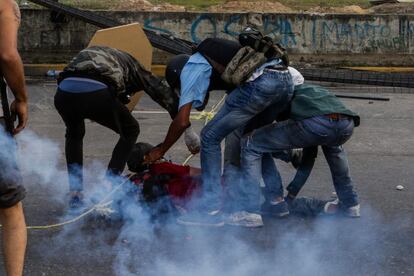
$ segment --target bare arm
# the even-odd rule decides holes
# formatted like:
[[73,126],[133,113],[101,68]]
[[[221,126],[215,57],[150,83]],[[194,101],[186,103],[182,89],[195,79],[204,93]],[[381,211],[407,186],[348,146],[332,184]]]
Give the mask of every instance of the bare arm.
[[181,136],[184,132],[190,125],[190,114],[192,106],[192,103],[189,103],[181,107],[177,115],[174,119],[170,126],[164,142],[157,147],[152,150],[146,155],[144,159],[146,163],[154,162],[160,159],[171,147]]
[[2,0],[0,6],[0,69],[8,85],[11,89],[15,97],[15,101],[12,103],[11,108],[13,115],[18,117],[19,121],[18,125],[14,130],[14,134],[16,134],[24,128],[27,122],[27,103],[28,99],[25,84],[23,65],[19,54],[17,50],[17,35],[20,19],[20,14],[14,1],[8,0]]

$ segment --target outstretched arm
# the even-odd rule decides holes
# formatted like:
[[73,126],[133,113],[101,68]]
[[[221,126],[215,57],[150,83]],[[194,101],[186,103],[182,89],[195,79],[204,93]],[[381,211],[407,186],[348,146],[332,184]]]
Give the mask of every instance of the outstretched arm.
[[161,158],[181,136],[184,132],[190,125],[190,114],[192,106],[192,103],[188,103],[181,107],[177,115],[173,121],[170,125],[169,129],[164,142],[159,145],[153,149],[145,156],[144,161],[147,163],[155,162]]
[[286,188],[288,192],[288,196],[292,199],[296,197],[305,184],[310,175],[314,165],[318,150],[317,146],[313,147],[303,148],[303,156],[294,178]]
[[17,6],[15,2],[10,0],[5,0],[0,2],[0,69],[7,83],[16,98],[11,105],[11,109],[12,115],[18,117],[18,126],[13,130],[14,134],[19,133],[26,125],[28,117],[27,110],[27,103],[28,99],[25,84],[23,65],[19,54],[17,50],[17,33],[20,21],[20,14]]

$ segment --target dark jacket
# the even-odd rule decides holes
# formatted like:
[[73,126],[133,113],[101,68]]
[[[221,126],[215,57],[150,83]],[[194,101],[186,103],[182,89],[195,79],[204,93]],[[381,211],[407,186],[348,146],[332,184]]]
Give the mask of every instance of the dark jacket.
[[161,80],[148,71],[133,57],[127,53],[113,48],[102,46],[93,46],[83,50],[77,55],[72,60],[59,75],[58,84],[64,79],[70,77],[79,77],[88,78],[100,81],[104,83],[117,95],[124,93],[131,95],[139,91],[143,90],[156,102],[168,111],[171,117],[174,118],[178,111],[178,96],[167,86],[162,83]]

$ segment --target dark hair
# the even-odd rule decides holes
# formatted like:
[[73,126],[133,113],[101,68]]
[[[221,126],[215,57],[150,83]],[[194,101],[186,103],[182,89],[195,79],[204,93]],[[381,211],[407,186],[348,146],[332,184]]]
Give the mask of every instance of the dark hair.
[[144,156],[154,147],[153,145],[146,143],[136,143],[133,148],[129,158],[127,162],[128,169],[132,172],[139,173],[145,171],[148,167],[149,166],[143,164],[144,160]]

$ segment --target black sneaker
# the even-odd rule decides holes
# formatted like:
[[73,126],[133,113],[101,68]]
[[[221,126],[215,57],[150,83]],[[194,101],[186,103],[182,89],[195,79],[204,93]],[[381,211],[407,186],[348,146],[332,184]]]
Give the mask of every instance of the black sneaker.
[[289,211],[287,202],[286,201],[282,201],[276,204],[272,204],[268,201],[264,202],[261,207],[261,212],[263,215],[267,215],[280,218],[283,217],[285,217],[289,215]]

